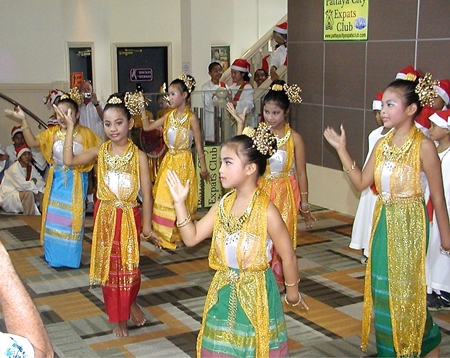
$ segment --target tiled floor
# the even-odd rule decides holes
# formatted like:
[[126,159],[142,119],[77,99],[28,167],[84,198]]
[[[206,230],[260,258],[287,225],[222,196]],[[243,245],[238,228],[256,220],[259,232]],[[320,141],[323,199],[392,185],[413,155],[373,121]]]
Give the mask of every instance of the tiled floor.
[[[157,252],[152,245],[143,242],[141,254],[142,284],[137,303],[143,307],[148,321],[143,328],[132,327],[128,338],[116,338],[111,333],[111,327],[105,316],[100,288],[89,289],[87,264],[78,269],[52,269],[45,263],[38,236],[40,217],[10,216],[0,214],[0,239],[9,251],[15,265],[40,311],[58,357],[195,357],[195,341],[200,325],[205,296],[213,273],[208,267],[207,259],[209,240],[193,248],[182,248],[174,252],[165,251]],[[355,357],[375,355],[374,339],[372,334],[368,352],[364,354],[359,350],[360,340],[364,267],[360,262],[360,253],[348,248],[352,217],[320,208],[314,208],[317,220],[312,231],[303,231],[304,225],[300,220],[297,251],[299,269],[301,274],[301,289],[310,307],[309,312],[285,307],[291,357]],[[450,310],[432,313],[443,332],[442,356],[450,356]],[[86,231],[83,262],[88,262],[92,223],[92,217],[86,220]],[[4,324],[1,320],[0,328],[4,330]]]

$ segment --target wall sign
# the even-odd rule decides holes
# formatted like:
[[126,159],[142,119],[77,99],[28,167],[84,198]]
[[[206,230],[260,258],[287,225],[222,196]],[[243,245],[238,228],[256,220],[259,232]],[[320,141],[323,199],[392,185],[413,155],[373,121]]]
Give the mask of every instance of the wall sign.
[[368,36],[368,16],[369,0],[324,0],[324,24],[323,41],[340,41],[344,40],[349,41],[356,41],[367,40]]
[[153,68],[131,68],[129,71],[129,79],[131,82],[152,81],[153,81]]

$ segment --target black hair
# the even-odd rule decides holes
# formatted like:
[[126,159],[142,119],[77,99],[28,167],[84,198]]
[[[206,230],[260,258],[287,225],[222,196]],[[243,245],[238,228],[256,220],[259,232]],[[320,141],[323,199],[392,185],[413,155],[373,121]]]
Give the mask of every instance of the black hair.
[[[189,99],[191,94],[194,90],[195,89],[195,85],[192,85],[190,92],[184,81],[178,78],[172,81],[169,86],[176,85],[180,88],[181,92],[181,93],[186,92],[187,94],[186,100],[187,99]],[[195,81],[193,77],[190,75],[186,75],[190,80]]]
[[238,71],[242,73],[244,81],[248,82],[250,81],[250,77],[248,72],[246,72]]
[[417,104],[417,110],[413,117],[414,119],[418,116],[421,111],[422,107],[420,103],[419,95],[415,91],[416,87],[418,83],[418,79],[414,81],[407,80],[401,79],[396,79],[388,85],[386,89],[390,89],[396,91],[402,96],[405,107],[407,107],[412,104]]
[[[109,96],[107,102],[106,106],[104,107],[103,112],[105,112],[109,109],[113,108],[120,109],[129,121],[131,118],[131,114],[127,107],[125,106],[124,95],[121,93],[114,93]],[[109,103],[112,98],[117,98],[121,100],[120,103]]]
[[59,99],[60,97],[58,104],[67,103],[72,109],[75,113],[78,113],[79,109],[78,105],[73,99],[69,97],[67,97],[63,98],[62,100],[60,96]]
[[[226,146],[235,148],[237,154],[245,164],[255,163],[258,168],[258,175],[260,176],[264,175],[266,168],[267,164],[267,160],[272,155],[266,154],[262,154],[254,145],[253,139],[246,135],[237,135],[227,140],[223,145],[222,143],[222,147]],[[272,141],[272,145],[275,151],[276,149],[276,141]]]
[[267,71],[261,68],[260,68],[256,70],[255,69],[254,75],[256,75],[256,73],[260,71],[264,72],[265,76],[268,77],[268,75]]
[[215,68],[213,67],[220,66],[222,69],[222,65],[218,62],[213,62],[209,64],[208,68],[208,72],[213,72],[211,71]]
[[289,99],[284,89],[277,91],[275,91],[271,89],[273,85],[279,85],[283,86],[287,83],[286,82],[282,80],[276,80],[271,83],[270,88],[263,100],[263,107],[266,103],[271,102],[273,102],[285,111],[286,113],[289,108],[290,104],[290,103]]

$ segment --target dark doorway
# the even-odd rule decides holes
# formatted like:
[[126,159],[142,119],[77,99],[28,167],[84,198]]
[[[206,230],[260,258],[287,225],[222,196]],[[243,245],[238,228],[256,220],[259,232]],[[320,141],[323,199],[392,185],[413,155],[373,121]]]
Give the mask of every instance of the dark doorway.
[[93,80],[92,71],[92,51],[91,47],[69,47],[69,56],[70,78],[70,88],[80,85],[84,80]]
[[167,83],[168,79],[168,50],[166,46],[158,47],[117,47],[118,91],[122,93],[129,91],[135,91],[137,84],[141,86],[144,93],[157,93],[163,83]]

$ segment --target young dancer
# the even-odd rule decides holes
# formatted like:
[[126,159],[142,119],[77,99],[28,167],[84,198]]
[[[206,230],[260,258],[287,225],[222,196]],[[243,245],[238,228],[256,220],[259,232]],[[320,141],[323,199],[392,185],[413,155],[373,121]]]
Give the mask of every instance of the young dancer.
[[[361,194],[357,210],[352,227],[351,241],[349,245],[350,248],[362,251],[361,263],[365,264],[368,256],[368,246],[371,234],[371,224],[374,209],[377,197],[377,193],[375,191],[375,186],[372,184],[363,190]],[[383,122],[381,116],[382,92],[378,92],[376,98],[373,102],[372,107],[375,117],[376,122],[379,127],[371,132],[368,137],[368,153],[364,165],[366,164],[369,159],[373,149],[378,140],[386,135],[391,130],[383,126]]]
[[[268,92],[263,101],[263,112],[264,120],[268,124],[277,141],[277,150],[270,158],[267,168],[260,185],[280,212],[288,230],[294,251],[297,245],[297,217],[298,211],[305,219],[306,229],[312,228],[313,218],[308,201],[308,182],[306,168],[306,159],[304,142],[300,134],[293,130],[286,121],[291,102],[301,103],[300,88],[296,85],[289,86],[283,80],[276,80],[271,85]],[[275,250],[272,256],[271,266],[280,290],[284,291],[284,282],[281,259]],[[245,115],[237,113],[232,106],[226,107],[239,124],[238,129],[239,135],[243,126]]]
[[57,106],[59,112],[65,114],[57,116],[58,125],[49,128],[35,137],[30,128],[25,114],[21,108],[17,106],[14,110],[4,110],[8,114],[22,120],[22,129],[25,140],[29,147],[39,147],[42,154],[50,166],[47,178],[43,200],[41,204],[42,220],[40,235],[41,242],[44,246],[44,258],[51,267],[62,267],[79,268],[81,259],[84,230],[85,203],[87,190],[87,174],[93,167],[93,161],[82,165],[66,166],[63,162],[63,148],[67,127],[66,118],[70,110],[71,121],[75,122],[75,128],[73,132],[73,152],[77,154],[100,144],[100,138],[88,128],[78,124],[79,115],[77,103],[81,103],[81,95],[76,88],[68,94],[63,94]]
[[[426,262],[427,284],[427,305],[430,310],[445,309],[450,309],[450,266],[447,257],[440,254],[439,249],[440,241],[439,226],[433,213],[433,219],[430,225],[430,241],[428,247]],[[430,132],[430,139],[436,143],[438,143],[437,150],[441,164],[443,181],[444,193],[448,210],[449,210],[450,196],[450,110],[441,110],[430,116],[431,125]]]
[[197,341],[197,356],[278,357],[288,356],[287,336],[283,310],[274,275],[269,267],[271,247],[274,245],[282,260],[287,290],[284,301],[289,305],[309,309],[298,290],[299,281],[296,256],[287,229],[276,207],[270,202],[269,198],[257,185],[257,181],[265,171],[267,160],[276,150],[276,142],[267,125],[262,122],[257,129],[245,128],[244,135],[235,136],[223,144],[221,151],[220,179],[224,188],[232,189],[195,225],[184,203],[189,191],[189,182],[181,182],[174,172],[169,172],[167,180],[175,205],[178,226],[186,245],[193,246],[212,235],[211,249],[209,255],[209,264],[216,272],[207,295],[203,316],[202,326]]
[[[82,165],[93,161],[98,157],[97,201],[95,207],[95,218],[92,242],[90,273],[90,285],[102,285],[105,307],[109,322],[116,324],[112,333],[119,337],[128,336],[127,322],[130,317],[135,325],[142,326],[146,320],[144,314],[135,301],[140,287],[139,251],[142,216],[142,238],[149,239],[153,234],[151,228],[151,214],[152,208],[151,185],[146,154],[138,149],[128,137],[128,132],[133,126],[134,122],[131,116],[139,112],[146,113],[139,93],[126,93],[124,97],[118,93],[110,96],[104,109],[103,121],[105,133],[109,140],[101,145],[74,156],[71,150],[72,142],[73,124],[70,119],[70,115],[66,115],[67,134],[64,145],[64,164],[69,165]],[[142,194],[142,215],[140,212],[137,201],[139,188]],[[62,115],[58,108],[58,114]]]
[[161,117],[152,122],[143,116],[143,130],[150,131],[163,126],[164,141],[168,149],[161,163],[153,189],[154,203],[152,221],[155,237],[150,240],[155,246],[173,250],[183,245],[179,231],[175,224],[176,216],[172,198],[165,179],[169,170],[175,171],[183,182],[189,179],[190,189],[187,201],[188,210],[191,216],[195,215],[198,203],[197,183],[195,169],[191,149],[194,140],[201,167],[201,177],[205,180],[209,180],[209,173],[207,169],[202,145],[203,141],[198,118],[187,104],[191,94],[195,87],[194,77],[184,74],[172,81],[168,89],[169,103],[172,110]]
[[357,190],[363,190],[373,182],[379,194],[374,212],[372,235],[369,246],[370,250],[365,279],[365,287],[362,329],[362,349],[367,347],[371,321],[372,308],[374,308],[375,331],[378,355],[383,357],[404,356],[438,356],[441,337],[438,326],[434,323],[426,308],[425,260],[428,234],[428,225],[420,174],[425,173],[430,189],[441,237],[441,254],[450,256],[450,231],[449,222],[442,185],[441,168],[434,143],[423,135],[421,131],[415,127],[414,120],[420,111],[422,105],[429,105],[434,95],[430,76],[427,75],[417,81],[415,76],[409,76],[404,80],[398,79],[391,83],[383,93],[381,116],[385,127],[394,129],[387,135],[378,141],[363,171],[359,170],[346,149],[346,135],[342,125],[340,134],[328,127],[324,133],[325,138],[336,150],[342,162],[344,170]]

